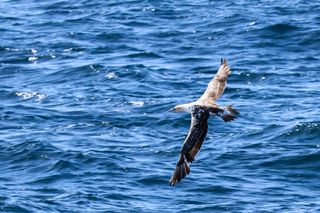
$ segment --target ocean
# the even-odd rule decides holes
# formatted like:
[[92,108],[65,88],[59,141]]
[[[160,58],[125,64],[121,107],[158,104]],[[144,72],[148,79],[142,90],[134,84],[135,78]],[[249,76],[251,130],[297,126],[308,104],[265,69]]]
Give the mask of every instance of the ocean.
[[[1,0],[0,8],[0,212],[135,212],[140,213],[169,212],[320,212],[320,13],[320,1],[221,0],[175,1],[136,0],[118,1],[113,0],[41,1]],[[240,113],[239,119],[227,124],[216,117],[210,117],[208,133],[200,152],[191,166],[191,173],[177,185],[171,187],[168,182],[174,170],[182,145],[190,126],[190,115],[186,113],[173,113],[167,111],[176,105],[198,100],[220,65],[220,58],[227,58],[232,71],[224,94],[217,102],[223,106],[232,104]]]

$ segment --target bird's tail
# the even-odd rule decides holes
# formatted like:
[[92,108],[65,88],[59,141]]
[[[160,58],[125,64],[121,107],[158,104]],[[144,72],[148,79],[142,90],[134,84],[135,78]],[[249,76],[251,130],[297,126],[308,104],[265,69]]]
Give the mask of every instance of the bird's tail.
[[228,105],[230,106],[226,106],[224,112],[220,114],[220,117],[226,122],[230,122],[236,119],[238,114],[240,114],[238,110],[234,109],[232,105]]
[[169,182],[170,184],[170,185],[174,186],[175,184],[180,182],[184,177],[190,173],[190,166],[185,156],[180,155],[179,160],[177,164],[176,168]]

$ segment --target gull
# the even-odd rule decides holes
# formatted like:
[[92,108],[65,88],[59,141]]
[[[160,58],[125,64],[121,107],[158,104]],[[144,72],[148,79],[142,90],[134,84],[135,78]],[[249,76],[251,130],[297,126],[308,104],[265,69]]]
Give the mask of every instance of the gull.
[[203,94],[197,101],[185,104],[178,105],[168,111],[173,112],[186,112],[191,114],[191,125],[187,136],[184,142],[180,153],[178,162],[169,183],[173,185],[180,182],[184,177],[190,173],[190,165],[194,160],[199,151],[206,136],[208,129],[208,119],[210,115],[220,117],[223,121],[228,122],[233,121],[239,113],[239,112],[230,105],[225,107],[219,106],[216,101],[223,93],[225,89],[228,76],[231,74],[230,68],[228,64],[226,59],[221,59],[221,64],[217,73],[214,77],[209,83],[206,90]]

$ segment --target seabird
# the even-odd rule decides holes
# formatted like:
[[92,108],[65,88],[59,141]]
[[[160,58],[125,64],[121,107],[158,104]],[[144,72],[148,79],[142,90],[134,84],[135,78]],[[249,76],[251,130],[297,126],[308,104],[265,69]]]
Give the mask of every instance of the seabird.
[[170,180],[170,185],[174,185],[179,182],[187,175],[190,173],[190,163],[192,163],[200,149],[205,138],[208,130],[208,119],[210,115],[221,117],[223,121],[228,122],[232,121],[236,119],[236,115],[240,113],[231,106],[231,105],[224,107],[219,106],[216,101],[223,93],[225,89],[228,76],[231,72],[226,59],[221,59],[221,64],[217,73],[213,79],[209,83],[206,90],[203,94],[197,101],[190,103],[178,105],[171,109],[170,112],[187,112],[191,114],[191,125],[187,136],[183,144],[180,154],[178,162],[172,176]]

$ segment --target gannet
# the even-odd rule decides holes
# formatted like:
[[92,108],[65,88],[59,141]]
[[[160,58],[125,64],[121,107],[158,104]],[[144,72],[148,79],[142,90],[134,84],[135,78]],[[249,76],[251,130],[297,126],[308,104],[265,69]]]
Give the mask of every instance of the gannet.
[[217,73],[212,80],[208,84],[207,88],[203,94],[197,101],[185,104],[178,105],[168,111],[173,112],[186,112],[191,114],[191,124],[188,135],[184,141],[183,146],[181,150],[178,162],[169,183],[174,186],[177,182],[179,183],[184,177],[190,173],[190,163],[192,163],[199,151],[206,136],[208,129],[208,119],[210,115],[221,117],[223,121],[228,122],[233,121],[236,117],[236,115],[240,113],[230,105],[225,107],[222,107],[217,104],[216,101],[223,93],[225,89],[228,76],[231,72],[226,59],[221,59],[221,64]]

